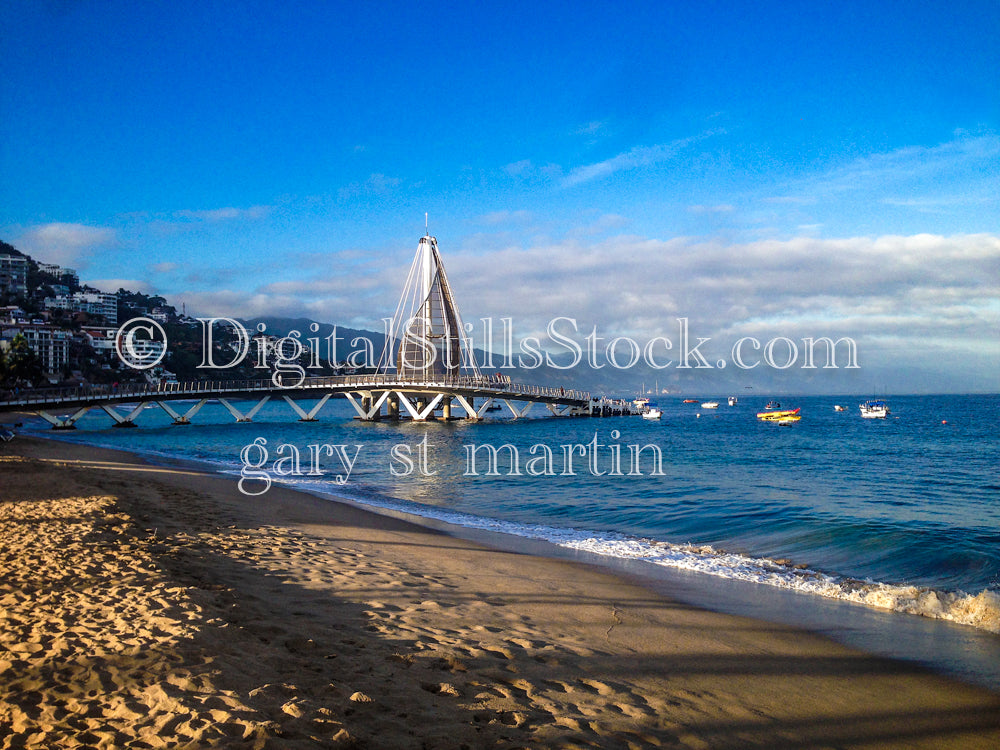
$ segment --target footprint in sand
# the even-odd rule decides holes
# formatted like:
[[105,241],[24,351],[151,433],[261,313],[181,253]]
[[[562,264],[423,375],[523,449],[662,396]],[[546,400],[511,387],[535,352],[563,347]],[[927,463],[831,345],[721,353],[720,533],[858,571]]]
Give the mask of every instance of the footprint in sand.
[[606,696],[614,694],[614,689],[605,683],[591,679],[581,679],[579,682],[586,688],[602,696]]
[[480,648],[486,653],[499,659],[511,660],[514,658],[512,653],[508,650],[503,648],[480,644]]
[[492,633],[498,633],[503,631],[503,629],[498,627],[486,626],[478,625],[473,627],[473,631],[486,631]]

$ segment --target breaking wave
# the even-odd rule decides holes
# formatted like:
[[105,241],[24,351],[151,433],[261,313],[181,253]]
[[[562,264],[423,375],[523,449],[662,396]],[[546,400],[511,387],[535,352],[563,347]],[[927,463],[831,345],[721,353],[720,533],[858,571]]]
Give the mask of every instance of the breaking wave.
[[566,548],[618,559],[640,560],[654,565],[777,587],[801,593],[848,601],[875,608],[945,620],[994,633],[1000,633],[1000,592],[987,589],[975,594],[958,591],[951,592],[907,584],[894,584],[834,575],[766,558],[756,558],[715,549],[709,545],[677,544],[610,533],[599,535],[583,530],[501,520],[372,495],[363,492],[339,490],[337,496],[330,495],[320,486],[297,482],[298,488],[334,498],[345,497],[362,504],[405,513],[464,527],[541,540]]

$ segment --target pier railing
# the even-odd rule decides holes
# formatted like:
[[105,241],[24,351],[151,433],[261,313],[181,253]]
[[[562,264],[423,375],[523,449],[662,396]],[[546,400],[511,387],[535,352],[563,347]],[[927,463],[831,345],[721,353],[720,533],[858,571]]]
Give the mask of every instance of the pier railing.
[[307,377],[300,382],[290,380],[277,386],[271,378],[149,383],[123,383],[115,385],[87,385],[21,390],[0,394],[0,405],[7,408],[108,401],[123,401],[164,398],[203,397],[220,394],[236,396],[269,393],[301,393],[305,391],[342,391],[377,389],[381,388],[475,392],[570,402],[590,402],[591,394],[585,391],[517,383],[502,375],[480,377],[466,376],[447,376],[436,378],[403,377],[394,375],[374,374]]

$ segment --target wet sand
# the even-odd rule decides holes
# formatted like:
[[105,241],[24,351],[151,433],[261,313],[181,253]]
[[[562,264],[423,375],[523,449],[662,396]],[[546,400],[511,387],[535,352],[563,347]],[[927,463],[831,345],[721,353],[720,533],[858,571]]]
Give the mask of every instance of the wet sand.
[[956,682],[901,662],[871,656],[794,628],[682,606],[631,581],[583,564],[501,551],[395,519],[277,487],[260,498],[242,496],[231,479],[147,464],[129,454],[20,436],[0,450],[0,748],[157,747],[311,748],[728,747],[1000,747],[1000,695]]

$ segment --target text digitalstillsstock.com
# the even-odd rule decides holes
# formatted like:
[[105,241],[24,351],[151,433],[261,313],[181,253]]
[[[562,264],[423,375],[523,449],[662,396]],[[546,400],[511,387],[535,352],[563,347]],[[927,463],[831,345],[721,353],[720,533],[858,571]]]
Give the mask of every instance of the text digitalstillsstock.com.
[[[587,475],[598,477],[633,476],[663,476],[662,451],[658,445],[614,442],[602,443],[597,431],[588,443],[566,443],[553,446],[543,443],[520,447],[511,444],[469,443],[463,445],[462,476],[545,477]],[[265,437],[258,437],[240,450],[241,477],[237,485],[243,494],[253,496],[265,494],[276,479],[287,481],[307,477],[311,479],[328,477],[337,485],[347,484],[365,448],[364,444],[310,444],[300,447],[290,443],[282,443],[269,450]],[[439,467],[433,467],[427,435],[416,445],[404,442],[393,444],[386,453],[381,445],[377,458],[393,477],[437,475]],[[611,430],[610,439],[617,442],[621,437],[619,430]]]
[[[857,344],[851,337],[805,336],[797,340],[780,335],[763,342],[752,336],[742,336],[728,350],[729,358],[710,353],[712,338],[692,335],[687,317],[677,318],[677,336],[656,335],[642,341],[628,336],[601,336],[596,325],[585,335],[575,319],[561,316],[548,321],[544,336],[527,336],[515,339],[513,318],[501,318],[497,327],[492,318],[483,318],[482,339],[473,340],[471,323],[461,333],[460,362],[449,362],[451,347],[438,348],[438,343],[418,332],[424,329],[414,317],[402,327],[400,354],[406,367],[430,367],[440,356],[447,367],[478,367],[490,370],[532,370],[544,367],[562,371],[576,368],[628,370],[641,364],[654,370],[723,369],[730,364],[745,371],[762,366],[774,369],[859,369]],[[238,321],[225,317],[197,318],[201,326],[201,359],[197,369],[224,370],[238,366],[249,358],[254,368],[269,372],[276,387],[294,388],[300,386],[308,372],[338,364],[342,344],[352,347],[342,364],[352,368],[395,367],[395,357],[385,355],[385,348],[364,335],[341,340],[335,326],[327,336],[319,336],[320,324],[311,323],[308,336],[294,329],[280,338],[266,336],[266,324],[260,323],[253,334]],[[137,318],[123,324],[118,331],[115,348],[124,363],[136,369],[148,369],[162,360],[170,346],[163,328],[148,318]],[[392,341],[393,319],[385,319],[384,341]],[[406,362],[410,352],[419,353],[419,362]],[[219,350],[220,336],[228,343],[228,352]]]

